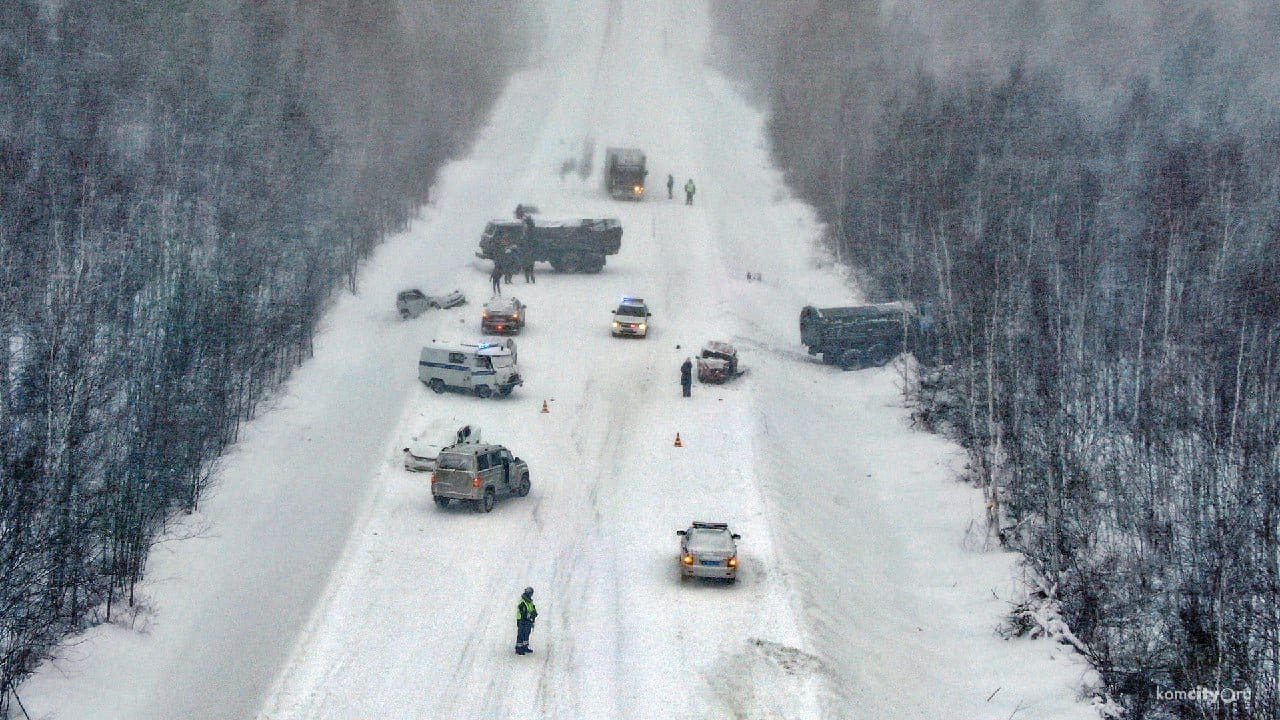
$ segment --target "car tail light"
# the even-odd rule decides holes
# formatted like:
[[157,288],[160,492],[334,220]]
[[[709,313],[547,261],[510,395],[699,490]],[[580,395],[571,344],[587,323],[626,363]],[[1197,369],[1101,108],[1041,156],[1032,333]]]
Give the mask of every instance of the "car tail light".
[[735,557],[728,558],[727,565],[730,568],[736,568],[738,565],[738,560],[735,555]]
[[437,482],[438,477],[438,473],[436,472],[432,472],[430,480],[431,483],[434,484]]
[[694,565],[694,559],[692,555],[687,554],[682,556],[681,560],[684,565]]
[[477,476],[472,480],[473,487],[477,488],[481,487],[483,481],[481,477]]

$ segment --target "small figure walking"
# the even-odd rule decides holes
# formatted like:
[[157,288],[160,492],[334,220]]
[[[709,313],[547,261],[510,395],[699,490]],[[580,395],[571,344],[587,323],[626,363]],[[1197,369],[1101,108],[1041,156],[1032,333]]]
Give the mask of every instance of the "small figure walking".
[[502,271],[497,262],[496,261],[490,274],[490,278],[493,292],[497,295],[501,295],[501,287]]
[[519,246],[507,246],[504,251],[499,263],[505,284],[511,284],[517,256],[516,252]]
[[684,186],[684,188],[686,195],[686,205],[693,205],[693,199],[696,189],[694,182],[690,177]]
[[531,260],[526,260],[522,267],[526,283],[536,283],[536,280],[534,276],[534,262]]
[[529,638],[537,617],[537,610],[532,600],[533,592],[533,587],[525,587],[517,607],[517,636],[515,651],[518,655],[530,654],[534,651],[529,647]]
[[669,174],[667,180],[666,185],[668,192],[668,198],[673,200],[673,194],[674,180],[673,175]]
[[680,381],[683,397],[691,397],[692,373],[692,362],[690,358],[686,358],[680,369],[681,376]]

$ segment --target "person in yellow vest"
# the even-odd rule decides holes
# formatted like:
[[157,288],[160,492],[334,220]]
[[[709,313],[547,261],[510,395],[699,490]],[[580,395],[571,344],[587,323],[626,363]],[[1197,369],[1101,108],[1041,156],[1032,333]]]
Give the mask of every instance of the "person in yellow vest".
[[694,196],[696,189],[694,182],[690,177],[684,187],[686,195],[686,205],[692,205]]
[[525,587],[517,607],[517,637],[515,651],[518,655],[530,654],[534,651],[529,647],[529,638],[537,616],[537,610],[532,600],[533,587]]

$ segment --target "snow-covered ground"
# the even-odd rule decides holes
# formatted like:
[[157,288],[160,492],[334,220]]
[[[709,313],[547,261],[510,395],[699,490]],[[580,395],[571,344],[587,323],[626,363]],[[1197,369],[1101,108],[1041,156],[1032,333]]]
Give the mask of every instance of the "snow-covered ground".
[[[813,214],[791,198],[768,157],[760,115],[700,61],[709,30],[704,2],[545,0],[548,41],[535,66],[514,77],[469,157],[449,165],[414,227],[386,243],[361,274],[359,295],[343,297],[324,322],[315,354],[227,457],[219,482],[200,510],[152,554],[136,624],[96,628],[70,645],[18,691],[32,718],[337,720],[443,718],[1094,718],[1077,693],[1088,670],[1078,658],[1047,641],[1001,641],[993,633],[1015,592],[1013,557],[983,546],[981,496],[954,481],[963,458],[954,445],[910,429],[899,392],[901,365],[847,374],[813,361],[798,342],[799,308],[855,301],[838,270],[819,260]],[[538,204],[544,216],[614,216],[624,223],[623,249],[599,275],[560,275],[540,266],[536,283],[505,286],[529,305],[528,325],[517,340],[525,385],[503,400],[432,394],[416,380],[417,350],[429,339],[475,339],[489,266],[472,255],[486,219],[507,216],[518,202]],[[404,471],[399,450],[411,436],[439,437],[468,422],[530,462],[533,492],[484,514],[432,505],[427,476]],[[694,519],[730,522],[741,536],[742,578],[733,586],[678,580],[676,531]],[[648,153],[650,198],[639,204],[610,201],[595,174],[585,180],[560,170],[587,142],[640,147]],[[678,365],[710,338],[736,343],[749,373],[727,386],[695,385],[692,399],[680,398]],[[394,293],[413,286],[432,293],[460,287],[470,304],[403,322],[394,314]],[[611,339],[609,314],[624,293],[645,297],[654,313],[648,340]],[[515,605],[525,585],[533,585],[540,614],[529,657],[513,655]],[[694,206],[665,198],[666,174],[698,183]]]

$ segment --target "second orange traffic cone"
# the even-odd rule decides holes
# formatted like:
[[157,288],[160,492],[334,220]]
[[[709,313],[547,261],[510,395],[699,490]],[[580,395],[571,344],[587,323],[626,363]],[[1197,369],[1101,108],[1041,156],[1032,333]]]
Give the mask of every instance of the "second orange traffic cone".
[[674,447],[683,447],[683,445],[679,433],[677,432],[674,443]]
[[546,400],[544,400],[542,404],[541,413],[549,413],[549,410],[548,405]]

